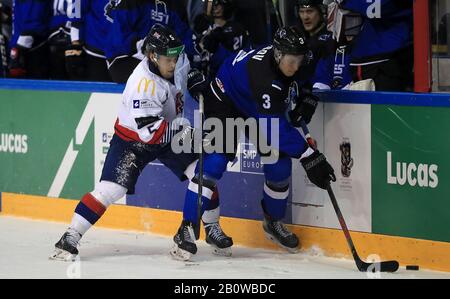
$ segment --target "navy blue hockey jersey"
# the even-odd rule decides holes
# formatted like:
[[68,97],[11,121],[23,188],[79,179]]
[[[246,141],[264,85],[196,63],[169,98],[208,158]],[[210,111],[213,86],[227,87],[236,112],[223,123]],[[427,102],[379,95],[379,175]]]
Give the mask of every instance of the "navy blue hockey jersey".
[[49,25],[48,21],[51,16],[51,2],[47,0],[14,0],[13,7],[13,34],[10,45],[11,47],[16,47],[19,36],[32,36],[38,39],[43,39],[47,37],[49,32]]
[[[291,125],[286,116],[290,101],[291,89],[294,83],[294,78],[289,78],[283,75],[274,61],[273,46],[247,52],[241,51],[237,56],[227,59],[219,70],[216,81],[221,88],[223,93],[233,102],[235,106],[245,117],[252,118],[259,120],[264,118],[269,120],[276,118],[279,122],[279,151],[291,157],[299,158],[305,150],[306,142],[298,130]],[[271,135],[269,130],[266,135],[269,143],[271,143]]]
[[352,81],[352,77],[350,69],[350,63],[351,59],[350,50],[349,46],[344,45],[340,46],[336,49],[335,55],[329,55],[320,59],[317,66],[313,80],[313,89],[341,89],[348,85]]
[[129,0],[125,1],[119,1],[117,7],[112,11],[111,16],[114,21],[109,34],[109,41],[107,42],[105,51],[107,59],[112,59],[121,56],[132,56],[137,52],[136,45],[137,41],[144,39],[154,24],[158,23],[163,24],[173,29],[184,42],[186,53],[190,55],[194,55],[194,44],[192,39],[193,33],[186,23],[182,21],[178,14],[173,10],[171,10],[167,3],[159,0]]
[[44,39],[53,33],[62,29],[69,35],[70,26],[69,19],[75,17],[81,16],[81,0],[15,0],[13,10],[14,15],[13,20],[13,37],[11,43],[11,47],[15,47],[20,36],[32,36],[39,39]]
[[112,16],[112,11],[117,3],[117,0],[80,0],[81,11],[80,15],[74,14],[70,17],[72,27],[71,32],[71,37],[72,41],[77,40],[81,41],[85,46],[87,50],[96,54],[104,56],[108,34],[111,29],[113,21]]
[[[412,44],[413,20],[412,8],[413,6],[413,0],[382,0],[376,1],[344,0],[342,6],[345,9],[357,12],[366,17],[362,26],[362,30],[354,42],[352,53],[352,64],[362,64],[388,58],[391,53],[402,49]],[[376,16],[377,10],[373,10],[378,3],[380,15]]]

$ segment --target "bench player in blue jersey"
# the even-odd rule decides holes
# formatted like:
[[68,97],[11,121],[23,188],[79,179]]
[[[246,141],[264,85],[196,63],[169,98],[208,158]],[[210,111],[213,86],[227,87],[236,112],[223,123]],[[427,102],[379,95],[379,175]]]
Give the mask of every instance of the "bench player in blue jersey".
[[118,0],[99,0],[95,1],[89,0],[80,0],[80,13],[71,15],[69,19],[71,22],[71,28],[70,32],[71,38],[71,44],[65,52],[66,58],[66,66],[70,79],[78,80],[97,81],[112,81],[107,66],[105,51],[107,37],[111,29],[113,21],[112,15],[112,11],[117,4]]
[[[322,153],[309,146],[303,137],[294,126],[302,119],[308,123],[311,119],[316,107],[316,102],[300,102],[294,110],[288,113],[290,92],[307,49],[305,38],[296,28],[282,28],[277,31],[273,45],[268,47],[246,53],[242,52],[237,56],[224,62],[217,75],[205,92],[205,117],[219,119],[224,125],[228,118],[234,120],[241,118],[245,120],[254,119],[258,123],[275,121],[279,126],[268,126],[267,131],[261,133],[273,147],[269,155],[278,153],[278,158],[270,164],[264,164],[265,183],[261,203],[265,214],[263,228],[267,236],[276,243],[292,252],[296,252],[299,246],[299,238],[287,229],[282,222],[286,211],[292,167],[292,158],[299,159],[304,167],[311,182],[324,190],[331,180],[335,180],[334,171]],[[205,153],[203,170],[202,201],[202,220],[207,230],[206,242],[211,243],[208,235],[221,236],[221,242],[213,244],[219,249],[231,251],[232,241],[220,228],[219,224],[210,221],[217,218],[216,214],[220,213],[219,209],[210,209],[217,206],[213,193],[218,182],[226,170],[228,162],[235,158],[236,140],[234,140],[234,152],[229,152],[224,148],[211,153]],[[176,249],[172,252],[175,257],[187,259],[198,251],[195,242],[196,235],[192,232],[200,225],[197,212],[198,189],[199,176],[198,171],[191,181],[186,194],[182,223],[174,239]],[[274,132],[278,139],[278,146],[271,137]],[[228,132],[224,129],[223,136],[229,137]],[[253,144],[259,144],[259,140],[252,140]],[[199,74],[199,82],[203,80]]]
[[125,83],[131,73],[143,58],[143,54],[141,50],[142,43],[151,28],[156,24],[162,24],[174,30],[183,42],[186,54],[192,56],[195,52],[192,38],[193,34],[186,22],[180,16],[176,8],[178,0],[129,0],[125,1],[117,1],[110,13],[110,17],[114,20],[110,27],[108,36],[104,38],[105,52],[108,63],[108,67],[113,81],[119,83]]
[[[206,14],[198,15],[194,21],[194,25],[195,39],[199,55],[195,55],[193,60],[200,66],[193,65],[194,67],[201,68],[205,70],[209,78],[214,78],[218,70],[225,59],[236,54],[241,50],[248,50],[252,47],[248,31],[239,23],[233,20],[233,16],[235,11],[235,2],[232,0],[214,0],[211,4],[211,17]],[[207,67],[202,66],[207,63]]]

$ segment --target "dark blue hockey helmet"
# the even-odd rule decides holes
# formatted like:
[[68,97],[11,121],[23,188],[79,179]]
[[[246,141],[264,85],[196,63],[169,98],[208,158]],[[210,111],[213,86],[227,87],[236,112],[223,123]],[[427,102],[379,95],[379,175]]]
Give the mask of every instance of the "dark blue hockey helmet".
[[297,12],[302,8],[314,8],[318,9],[321,14],[322,12],[322,15],[326,15],[327,13],[327,5],[325,5],[323,0],[297,0],[296,6],[296,10]]
[[305,34],[300,30],[294,27],[286,27],[278,29],[275,35],[273,43],[274,48],[279,54],[283,55],[287,54],[296,55],[305,55],[308,51],[308,47],[306,41]]
[[234,4],[233,0],[213,0],[212,3],[212,9],[213,11],[215,7],[220,5],[221,6],[223,7],[223,16],[225,19],[229,19],[233,16],[234,10]]
[[320,8],[322,9],[324,5],[323,0],[297,0],[297,7],[300,8],[309,8],[313,7]]

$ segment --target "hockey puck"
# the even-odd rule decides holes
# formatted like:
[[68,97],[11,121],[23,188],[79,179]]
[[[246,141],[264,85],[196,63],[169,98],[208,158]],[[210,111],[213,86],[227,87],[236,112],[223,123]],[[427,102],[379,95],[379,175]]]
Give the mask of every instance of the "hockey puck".
[[419,266],[417,265],[407,265],[406,268],[406,270],[414,271],[418,271],[419,270]]

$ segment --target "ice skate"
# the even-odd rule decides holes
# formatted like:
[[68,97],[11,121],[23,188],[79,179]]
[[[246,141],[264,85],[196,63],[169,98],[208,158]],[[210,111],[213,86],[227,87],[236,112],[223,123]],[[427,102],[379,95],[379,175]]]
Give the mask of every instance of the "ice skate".
[[55,250],[50,259],[53,260],[69,262],[74,261],[78,255],[79,251],[78,251],[77,247],[82,235],[75,231],[76,230],[69,229],[55,245]]
[[193,255],[197,254],[197,247],[195,243],[195,236],[192,224],[187,221],[183,221],[177,233],[173,239],[175,244],[170,251],[170,254],[174,259],[182,261],[189,261]]
[[284,224],[280,221],[275,221],[271,220],[268,216],[266,216],[263,223],[263,228],[265,232],[266,237],[271,241],[275,243],[285,249],[294,254],[299,252],[299,247],[300,243],[298,237],[293,233],[288,230]]
[[232,238],[228,237],[223,231],[219,223],[209,223],[211,224],[204,223],[206,237],[206,241],[213,249],[213,254],[221,256],[232,257],[232,252],[231,248],[233,244]]

